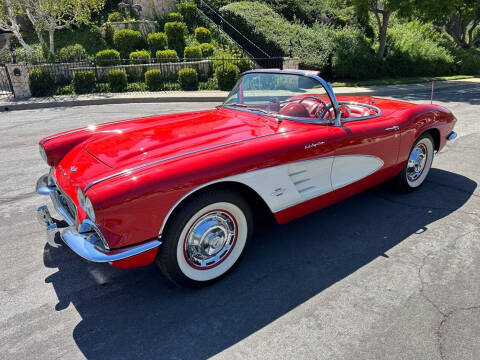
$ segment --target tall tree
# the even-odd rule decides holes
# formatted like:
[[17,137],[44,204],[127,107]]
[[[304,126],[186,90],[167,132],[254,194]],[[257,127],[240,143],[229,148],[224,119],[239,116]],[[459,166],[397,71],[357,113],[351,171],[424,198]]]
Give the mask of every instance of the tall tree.
[[22,3],[18,0],[0,0],[0,29],[4,31],[11,32],[15,35],[19,42],[25,49],[28,55],[32,55],[32,51],[30,47],[24,40],[21,34],[20,30],[20,26],[17,21],[17,17],[22,14]]
[[352,2],[360,16],[364,16],[371,12],[375,17],[378,29],[378,37],[379,47],[377,54],[382,57],[385,57],[385,52],[387,36],[387,32],[390,19],[393,13],[397,12],[401,12],[405,13],[412,9],[413,1],[411,0],[352,0]]
[[49,50],[53,55],[55,50],[54,43],[54,35],[55,31],[71,27],[73,25],[88,23],[93,13],[102,9],[104,5],[105,0],[22,0],[25,4],[25,12],[32,23],[39,38],[41,43],[43,44],[42,32],[48,32],[49,36]]
[[480,25],[480,0],[422,0],[416,6],[422,16],[431,21],[444,27],[446,32],[451,36],[458,45],[466,49],[471,49],[480,45],[480,31],[475,31]]

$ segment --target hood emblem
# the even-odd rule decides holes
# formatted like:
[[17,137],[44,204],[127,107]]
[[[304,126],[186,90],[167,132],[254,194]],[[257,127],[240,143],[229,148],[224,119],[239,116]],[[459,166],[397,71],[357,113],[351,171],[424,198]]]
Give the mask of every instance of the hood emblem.
[[71,172],[73,173],[77,171],[78,169],[74,166],[73,165],[70,169]]

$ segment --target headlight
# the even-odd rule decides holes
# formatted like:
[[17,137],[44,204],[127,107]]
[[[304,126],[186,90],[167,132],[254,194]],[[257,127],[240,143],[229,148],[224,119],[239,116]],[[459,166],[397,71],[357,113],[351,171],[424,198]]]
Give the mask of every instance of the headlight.
[[41,156],[44,161],[48,164],[48,161],[47,156],[45,150],[43,146],[39,144],[39,151]]
[[93,222],[95,222],[95,214],[93,206],[90,199],[89,199],[87,195],[86,197],[80,188],[78,188],[77,192],[77,196],[78,202],[79,204]]

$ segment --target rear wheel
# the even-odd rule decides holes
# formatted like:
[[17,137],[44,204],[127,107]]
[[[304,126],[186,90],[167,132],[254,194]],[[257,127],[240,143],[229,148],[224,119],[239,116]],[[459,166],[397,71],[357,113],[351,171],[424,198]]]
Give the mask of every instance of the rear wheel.
[[215,191],[207,191],[187,201],[173,216],[162,237],[162,245],[158,255],[156,263],[167,278],[178,285],[189,287],[199,287],[208,285],[226,275],[240,260],[252,232],[252,215],[248,204],[239,194],[222,189]]
[[396,182],[398,189],[402,191],[412,191],[420,187],[425,181],[430,171],[434,156],[434,142],[432,136],[429,134],[424,134],[417,139],[412,148],[407,162],[405,166],[397,177]]

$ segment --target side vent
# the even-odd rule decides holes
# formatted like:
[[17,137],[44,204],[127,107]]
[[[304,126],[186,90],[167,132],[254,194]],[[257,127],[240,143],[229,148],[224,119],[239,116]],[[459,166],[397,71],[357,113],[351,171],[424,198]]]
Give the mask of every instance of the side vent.
[[289,165],[288,172],[289,177],[302,199],[307,200],[331,191],[332,189],[330,178],[331,167],[333,161],[333,157],[326,157],[323,158],[298,162]]

